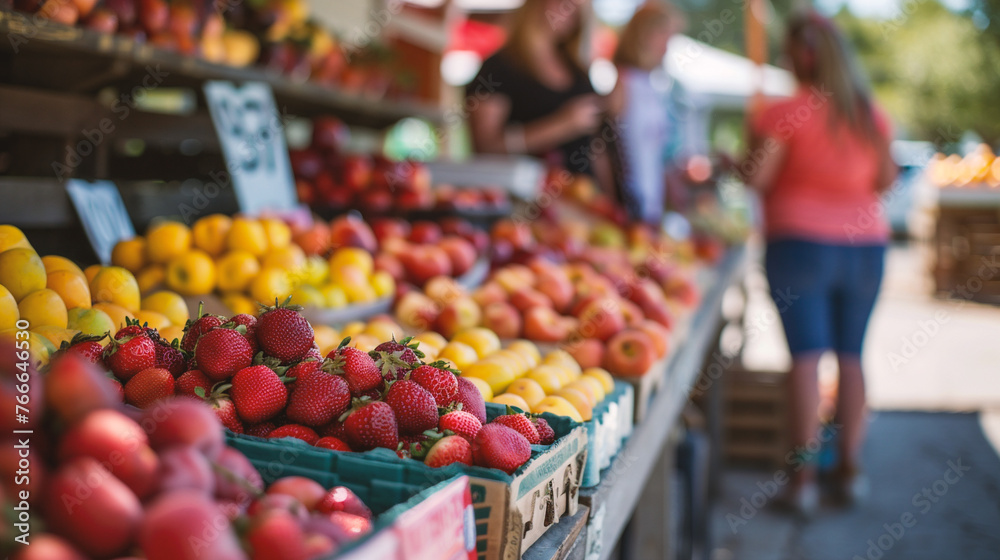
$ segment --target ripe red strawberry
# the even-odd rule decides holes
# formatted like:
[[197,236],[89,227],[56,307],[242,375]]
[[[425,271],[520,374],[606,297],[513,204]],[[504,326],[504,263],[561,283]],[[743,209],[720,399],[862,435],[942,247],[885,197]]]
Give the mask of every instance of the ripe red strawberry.
[[460,377],[457,378],[458,388],[458,392],[455,399],[462,404],[462,410],[470,413],[477,417],[481,423],[485,424],[487,420],[485,403],[482,394],[476,386],[470,380]]
[[202,335],[221,325],[225,322],[224,318],[216,315],[206,314],[201,314],[202,307],[199,305],[199,318],[194,320],[189,320],[184,330],[184,335],[181,341],[181,349],[188,353],[193,352],[198,341]]
[[308,427],[297,424],[289,424],[279,427],[271,431],[267,437],[273,439],[289,437],[299,439],[311,445],[315,444],[319,438],[315,431]]
[[105,363],[114,374],[123,381],[127,381],[141,371],[155,366],[156,360],[156,343],[147,337],[142,335],[131,337],[125,337],[119,340],[112,341],[105,350],[104,355]]
[[497,468],[510,475],[531,458],[531,448],[527,439],[515,430],[499,424],[490,423],[484,425],[472,443],[473,456],[475,465],[490,468]]
[[195,369],[183,373],[176,379],[175,386],[175,390],[176,394],[181,395],[198,396],[196,392],[196,388],[200,387],[205,395],[210,393],[214,382],[199,370]]
[[194,356],[197,368],[214,381],[222,381],[229,378],[239,371],[251,365],[253,359],[252,348],[243,336],[236,330],[230,329],[216,328],[202,335],[195,347]]
[[503,425],[515,430],[527,439],[530,444],[540,444],[540,436],[536,428],[527,415],[514,413],[508,408],[508,414],[496,417],[491,423]]
[[347,336],[338,348],[328,353],[327,360],[323,365],[324,371],[342,374],[349,386],[353,396],[360,396],[364,392],[382,387],[383,377],[374,359],[367,353],[354,347],[347,346],[351,339]]
[[144,335],[155,341],[159,340],[159,335],[156,330],[139,323],[137,320],[127,317],[126,320],[126,325],[116,332],[114,338],[116,340],[120,340],[124,338]]
[[533,418],[532,420],[539,435],[539,443],[542,445],[551,445],[555,440],[555,433],[553,429],[544,418]]
[[397,448],[397,455],[403,458],[410,458],[421,459],[426,456],[427,452],[435,442],[444,437],[443,434],[435,433],[431,436],[429,431],[428,433],[408,434],[401,434],[399,446]]
[[140,408],[147,408],[156,401],[174,395],[174,378],[170,371],[162,368],[148,368],[139,372],[128,381],[124,388],[126,402]]
[[302,359],[314,344],[314,333],[311,325],[298,311],[301,307],[288,305],[290,298],[280,305],[276,300],[274,307],[266,307],[258,319],[256,326],[256,334],[260,348],[268,355],[278,358],[283,362],[290,362]]
[[181,375],[186,370],[186,359],[183,353],[176,347],[162,342],[156,343],[156,367],[165,369],[171,372],[174,377]]
[[273,509],[262,512],[253,518],[249,529],[246,535],[246,539],[253,551],[252,560],[307,560],[307,553],[304,542],[305,536],[299,521],[287,510]]
[[123,402],[125,401],[125,393],[124,388],[120,381],[112,375],[109,375],[107,378],[111,384],[115,392],[118,396],[120,401]]
[[409,337],[398,342],[394,339],[390,341],[384,342],[375,347],[369,354],[374,359],[386,381],[393,381],[403,379],[410,370],[412,365],[417,363],[419,357],[423,357],[423,353],[416,349],[417,343],[409,346]]
[[223,392],[206,399],[224,427],[235,433],[244,433],[244,426],[238,415],[233,401]]
[[443,432],[448,429],[455,434],[465,438],[471,442],[482,427],[482,423],[472,414],[463,410],[459,410],[446,413],[440,417],[438,427]]
[[276,428],[275,422],[270,421],[261,422],[261,423],[245,425],[244,434],[262,438],[267,438],[268,434]]
[[370,532],[371,528],[371,521],[365,517],[344,512],[334,512],[329,515],[329,522],[336,526],[336,531],[347,536],[347,541],[353,541]]
[[437,407],[433,396],[425,389],[415,382],[410,380],[401,380],[393,383],[386,394],[385,401],[392,408],[397,420],[400,433],[405,434],[418,434],[437,427],[438,420]]
[[371,511],[355,493],[348,488],[343,486],[337,486],[330,489],[320,502],[316,506],[315,510],[321,513],[330,514],[334,512],[343,512],[363,517],[367,519],[371,519],[372,515]]
[[368,450],[378,447],[382,447],[394,450],[398,444],[398,425],[392,408],[386,402],[371,402],[356,409],[348,416],[344,423],[344,427],[347,438],[347,442],[353,450],[362,451]]
[[259,349],[256,334],[257,318],[252,315],[246,314],[238,314],[229,319],[225,325],[235,328],[242,325],[245,329],[244,336],[251,344],[255,356]]
[[307,352],[303,357],[303,359],[307,359],[311,358],[319,361],[323,361],[323,356],[318,346],[315,345],[307,351]]
[[287,402],[288,393],[282,379],[269,367],[263,365],[244,367],[234,375],[231,382],[232,386],[230,392],[231,398],[241,419],[246,422],[258,423],[272,418],[282,411]]
[[437,361],[435,364],[419,366],[411,372],[410,379],[416,382],[426,389],[433,395],[438,406],[445,407],[454,401],[458,392],[458,383],[456,375],[450,371],[436,367]]
[[[224,515],[220,515],[220,508],[212,498],[196,490],[182,490],[177,492],[161,494],[147,506],[140,529],[136,535],[135,550],[142,550],[142,557],[148,560],[191,560],[200,558],[222,560],[246,560],[247,556],[242,550],[236,533]],[[186,538],[195,535],[205,535],[193,538]]]
[[78,355],[87,361],[94,364],[102,362],[104,346],[100,342],[109,335],[106,334],[99,337],[95,336],[89,336],[78,332],[68,344],[64,342],[61,351]]
[[374,348],[373,352],[380,353],[384,352],[392,354],[408,364],[415,364],[418,360],[418,358],[423,357],[422,353],[417,349],[418,343],[409,344],[411,339],[409,337],[397,342],[394,338],[390,341],[383,342]]
[[320,370],[323,361],[311,360],[304,360],[287,369],[283,375],[290,380],[286,384],[290,392],[295,389],[297,382],[305,379]]
[[316,427],[326,424],[337,418],[347,410],[351,402],[351,396],[347,381],[340,376],[319,371],[309,375],[304,379],[299,379],[289,398],[286,413],[289,419],[294,422]]
[[442,467],[454,463],[460,463],[468,465],[472,465],[472,461],[473,457],[471,443],[462,437],[456,435],[454,436],[446,436],[433,445],[424,460],[424,463],[431,467]]
[[347,443],[336,437],[329,436],[319,438],[314,444],[315,447],[339,451],[352,451],[350,447]]
[[334,437],[346,442],[347,440],[346,432],[344,427],[344,423],[338,419],[336,419],[331,422],[321,427],[316,431],[323,437]]

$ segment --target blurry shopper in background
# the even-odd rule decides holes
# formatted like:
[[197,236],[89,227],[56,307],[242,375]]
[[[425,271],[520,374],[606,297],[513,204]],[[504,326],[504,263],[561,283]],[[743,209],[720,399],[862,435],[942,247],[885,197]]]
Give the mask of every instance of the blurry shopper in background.
[[528,154],[544,158],[573,172],[593,175],[601,187],[612,193],[613,182],[607,149],[594,150],[591,142],[603,123],[604,101],[593,89],[582,57],[581,38],[583,31],[582,11],[589,9],[589,3],[582,0],[526,0],[515,14],[505,47],[485,61],[477,77],[468,86],[467,95],[478,100],[469,116],[474,150],[481,153]]
[[818,506],[815,459],[805,449],[817,436],[819,430],[817,364],[826,350],[836,351],[839,365],[839,386],[836,414],[839,464],[833,472],[841,498],[850,503],[865,497],[868,484],[860,469],[859,458],[866,425],[865,385],[862,373],[861,352],[865,331],[881,282],[888,231],[882,212],[877,212],[880,194],[891,186],[897,172],[889,154],[890,128],[886,118],[876,105],[846,43],[831,21],[811,11],[793,17],[788,24],[785,53],[799,83],[797,95],[756,112],[750,118],[750,151],[740,167],[749,185],[762,192],[767,243],[765,264],[772,295],[779,309],[793,361],[789,382],[791,442],[796,448],[796,464],[807,465],[793,473],[786,497],[789,505],[807,515]]
[[664,214],[668,173],[668,146],[672,133],[668,111],[669,79],[666,75],[663,63],[671,35],[683,27],[683,16],[669,3],[653,0],[640,7],[621,33],[614,60],[618,70],[618,79],[615,89],[609,96],[610,113],[617,117],[620,134],[618,144],[622,177],[622,200],[630,219],[659,227]]

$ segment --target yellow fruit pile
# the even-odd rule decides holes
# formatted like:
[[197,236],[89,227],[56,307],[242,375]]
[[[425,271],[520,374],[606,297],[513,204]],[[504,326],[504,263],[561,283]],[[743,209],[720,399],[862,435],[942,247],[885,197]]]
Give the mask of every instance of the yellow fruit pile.
[[188,309],[182,297],[174,292],[162,291],[141,298],[137,279],[125,268],[94,265],[83,271],[69,259],[54,255],[39,257],[19,228],[0,224],[0,336],[14,336],[19,320],[32,334],[31,350],[38,361],[46,362],[49,354],[79,333],[99,336],[109,332],[113,335],[124,325],[127,316],[159,329],[162,335],[169,339],[182,336],[184,325],[188,318]]
[[[528,412],[549,412],[583,422],[591,419],[593,409],[614,387],[614,381],[609,373],[599,368],[593,368],[583,371],[574,359],[563,350],[554,350],[543,357],[536,345],[528,340],[516,340],[503,349],[497,335],[488,329],[477,327],[460,332],[449,342],[443,346],[434,358],[448,362],[478,387],[486,401],[513,406]],[[418,335],[415,339],[421,339],[426,335]]]
[[291,229],[279,219],[236,217],[215,214],[199,218],[190,229],[180,222],[161,222],[150,227],[146,236],[120,241],[113,250],[112,263],[136,274],[141,292],[146,293],[164,284],[172,290],[187,296],[201,296],[217,291],[226,305],[235,313],[257,314],[257,302],[270,303],[291,296],[293,303],[309,307],[337,308],[356,303],[367,303],[394,294],[396,284],[388,273],[374,271],[372,256],[362,249],[341,248],[327,260],[317,256],[307,257],[303,249],[293,242]]

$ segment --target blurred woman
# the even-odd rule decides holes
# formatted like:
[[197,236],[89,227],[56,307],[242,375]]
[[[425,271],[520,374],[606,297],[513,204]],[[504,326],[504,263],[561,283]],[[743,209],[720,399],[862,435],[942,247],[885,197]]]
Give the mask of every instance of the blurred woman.
[[835,420],[839,462],[834,472],[840,495],[848,504],[866,496],[867,482],[861,471],[860,453],[867,421],[861,354],[865,331],[881,282],[888,231],[878,196],[891,186],[897,171],[889,155],[890,128],[886,118],[877,107],[847,45],[831,21],[814,12],[794,16],[787,26],[786,53],[800,87],[795,95],[753,114],[750,130],[750,151],[740,168],[750,185],[762,193],[767,243],[765,265],[773,297],[779,309],[794,364],[789,379],[791,440],[797,458],[786,498],[799,513],[811,514],[818,505],[815,459],[806,449],[816,447],[819,427],[817,366],[822,353],[833,349],[839,362],[839,385]]
[[582,12],[588,8],[587,2],[559,0],[526,0],[515,14],[505,47],[485,61],[477,77],[466,88],[472,109],[469,119],[474,149],[482,153],[528,154],[543,157],[575,173],[585,173],[594,176],[602,187],[610,188],[612,184],[610,166],[604,143],[591,143],[602,122],[603,102],[591,85],[581,53],[581,37],[583,33]]

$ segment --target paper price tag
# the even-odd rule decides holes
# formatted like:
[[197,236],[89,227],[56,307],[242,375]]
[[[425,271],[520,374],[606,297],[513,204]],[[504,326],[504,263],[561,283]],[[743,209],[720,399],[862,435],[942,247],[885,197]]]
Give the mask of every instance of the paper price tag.
[[241,211],[255,215],[265,210],[286,211],[295,209],[297,202],[281,117],[277,110],[270,87],[266,83],[252,82],[239,87],[229,82],[209,81],[204,86],[207,103],[231,175]]
[[111,262],[112,249],[119,240],[135,237],[135,231],[118,190],[114,184],[109,181],[88,182],[83,180],[71,179],[66,182],[66,190],[77,213],[90,243],[102,264],[107,265]]

